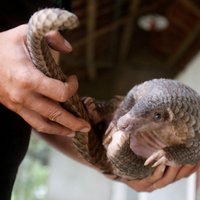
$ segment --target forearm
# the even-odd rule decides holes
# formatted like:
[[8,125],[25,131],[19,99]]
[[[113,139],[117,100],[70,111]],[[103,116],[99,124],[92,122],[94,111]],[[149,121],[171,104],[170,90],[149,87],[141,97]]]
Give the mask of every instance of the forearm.
[[63,153],[65,155],[85,165],[87,165],[91,167],[93,167],[92,165],[87,162],[87,161],[83,159],[79,153],[75,148],[73,144],[72,138],[70,137],[56,135],[42,134],[39,133],[37,134],[41,137],[52,146],[56,149]]

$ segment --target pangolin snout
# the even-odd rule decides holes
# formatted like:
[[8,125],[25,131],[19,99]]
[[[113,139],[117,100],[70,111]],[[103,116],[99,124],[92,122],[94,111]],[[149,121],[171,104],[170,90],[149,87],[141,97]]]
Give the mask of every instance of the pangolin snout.
[[129,131],[133,132],[136,128],[136,124],[135,121],[133,117],[132,118],[128,112],[127,114],[123,116],[118,120],[117,124],[117,128],[122,131],[127,132],[131,132]]

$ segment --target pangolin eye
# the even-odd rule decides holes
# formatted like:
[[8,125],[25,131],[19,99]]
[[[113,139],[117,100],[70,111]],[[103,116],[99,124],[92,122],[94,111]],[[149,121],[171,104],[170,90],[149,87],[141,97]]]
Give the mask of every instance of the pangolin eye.
[[154,114],[154,119],[158,121],[162,119],[162,114],[157,112],[157,113]]

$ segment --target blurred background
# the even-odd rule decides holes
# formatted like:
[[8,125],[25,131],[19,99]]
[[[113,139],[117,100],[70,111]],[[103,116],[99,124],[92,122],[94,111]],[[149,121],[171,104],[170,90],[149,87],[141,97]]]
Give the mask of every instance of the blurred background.
[[[79,17],[80,23],[79,27],[74,30],[64,32],[67,39],[73,46],[73,52],[68,55],[62,55],[60,62],[63,69],[67,74],[77,74],[79,81],[79,94],[82,96],[90,96],[100,99],[107,99],[116,94],[125,95],[134,85],[146,80],[154,78],[168,78],[177,79],[185,83],[200,92],[200,56],[199,52],[200,46],[200,1],[196,0],[99,0],[100,1],[91,0],[72,0],[72,11]],[[111,200],[134,200],[169,199],[169,195],[171,200],[197,200],[199,181],[198,176],[194,175],[187,179],[180,181],[161,190],[156,191],[150,194],[142,193],[137,193],[122,184],[110,181],[97,172],[74,161],[68,158],[50,147],[33,133],[28,153],[20,169],[14,191],[12,200]]]

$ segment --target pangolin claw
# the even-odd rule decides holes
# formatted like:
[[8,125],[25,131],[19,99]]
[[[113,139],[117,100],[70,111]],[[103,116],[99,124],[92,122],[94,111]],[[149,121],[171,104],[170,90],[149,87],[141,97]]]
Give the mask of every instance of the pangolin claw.
[[175,165],[174,161],[167,160],[169,159],[166,156],[166,152],[164,150],[160,150],[155,152],[145,161],[144,166],[150,165],[148,164],[153,163],[152,167],[157,167],[159,165],[166,165],[173,166]]

